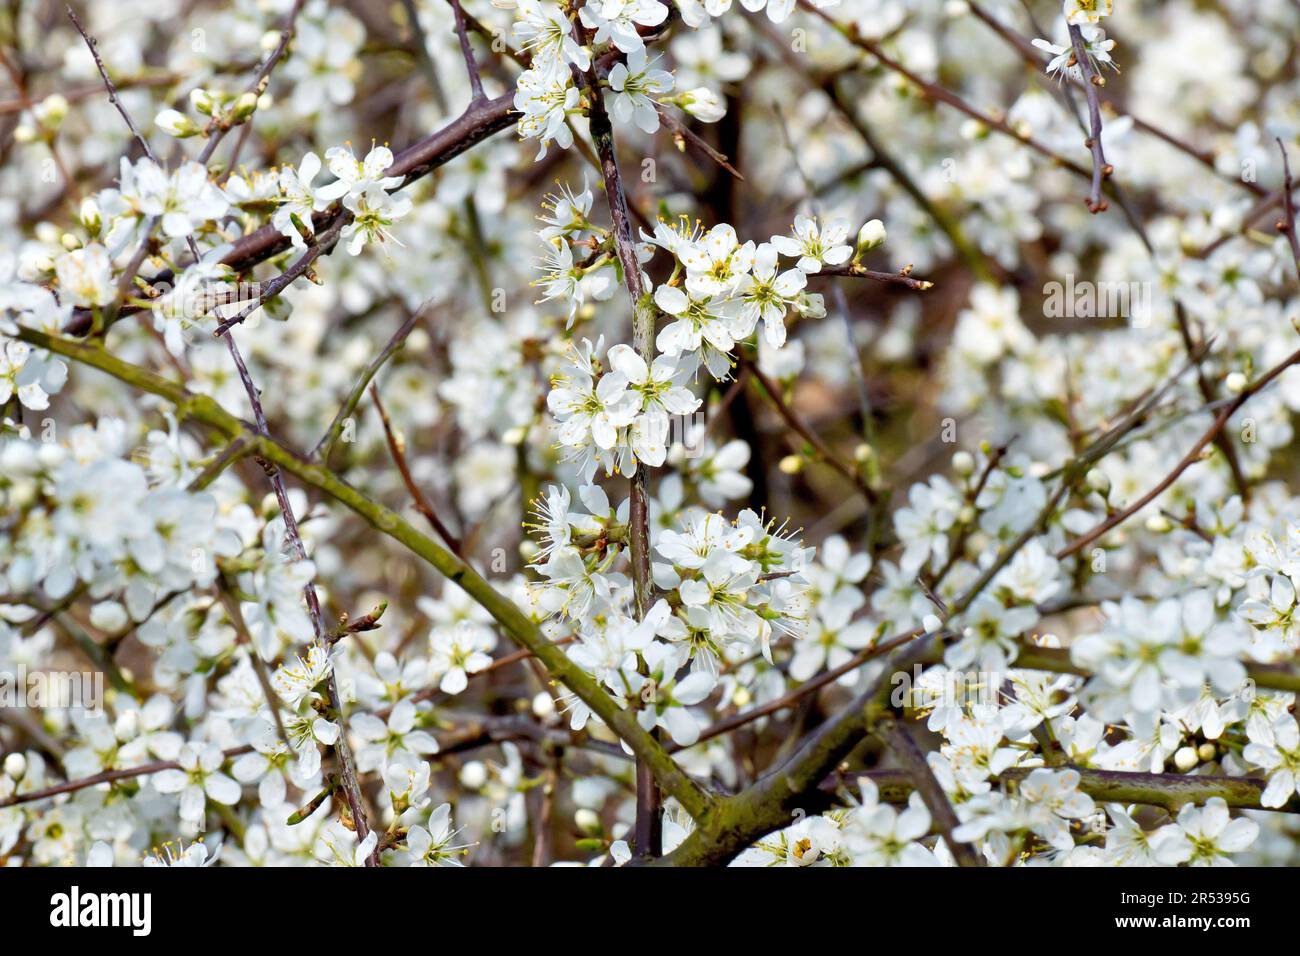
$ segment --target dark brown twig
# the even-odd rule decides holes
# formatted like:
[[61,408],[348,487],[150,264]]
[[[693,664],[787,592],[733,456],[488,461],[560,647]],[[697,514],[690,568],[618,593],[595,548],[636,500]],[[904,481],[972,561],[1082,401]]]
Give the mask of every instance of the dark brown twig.
[[956,840],[952,832],[961,824],[946,794],[906,726],[899,720],[883,721],[879,729],[882,738],[903,766],[930,813],[932,821],[960,867],[982,867],[985,861],[971,844]]
[[389,418],[380,398],[377,386],[372,384],[369,389],[370,395],[380,416],[388,447],[406,488],[416,508],[458,557],[465,560],[461,541],[443,523],[411,474],[402,443],[394,431]]
[[1280,138],[1276,138],[1283,164],[1284,178],[1283,192],[1284,220],[1277,223],[1277,228],[1286,235],[1297,271],[1300,277],[1300,236],[1297,236],[1296,225],[1296,213],[1293,195],[1294,185],[1285,146]]
[[88,34],[73,9],[69,6],[65,9],[75,28],[81,35],[93,57],[98,71],[107,90],[110,101],[118,112],[136,141],[141,147],[144,155],[155,163],[157,160],[148,143],[142,135],[119,97],[117,88],[111,79],[103,60],[98,51],[97,40]]
[[466,19],[462,10],[460,0],[449,0],[453,10],[456,31],[467,71],[472,93],[472,102],[477,102],[485,99],[480,72],[467,34]]
[[1106,160],[1102,140],[1102,123],[1097,88],[1104,85],[1104,78],[1094,70],[1079,25],[1069,24],[1068,29],[1074,53],[1074,58],[1083,74],[1085,80],[1084,87],[1089,110],[1090,135],[1085,144],[1092,153],[1093,161],[1091,190],[1087,203],[1089,209],[1094,215],[1108,208],[1108,204],[1101,194],[1103,179],[1110,176],[1113,170]]

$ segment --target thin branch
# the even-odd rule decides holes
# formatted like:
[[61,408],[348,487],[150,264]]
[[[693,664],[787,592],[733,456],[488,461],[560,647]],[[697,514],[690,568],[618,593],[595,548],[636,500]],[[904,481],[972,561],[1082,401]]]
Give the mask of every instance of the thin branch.
[[[148,775],[171,769],[180,769],[180,764],[175,761],[158,761],[129,768],[106,771],[88,777],[80,778],[37,790],[17,794],[0,801],[0,808],[4,808],[49,798],[105,783],[111,783]],[[222,752],[224,760],[252,752],[254,748],[250,744]]]
[[1105,158],[1102,140],[1102,123],[1097,88],[1104,85],[1104,78],[1094,70],[1079,26],[1071,23],[1068,28],[1075,59],[1085,78],[1084,88],[1089,110],[1090,135],[1085,144],[1092,152],[1093,162],[1091,191],[1087,202],[1090,212],[1096,214],[1108,208],[1108,204],[1101,194],[1103,179],[1110,176],[1114,170]]
[[[618,163],[612,126],[597,79],[597,66],[581,76],[589,101],[589,130],[598,155],[611,217],[617,255],[633,309],[633,341],[637,354],[649,365],[654,357],[655,308],[641,282],[641,269],[631,228],[627,200]],[[642,463],[630,482],[629,527],[629,552],[637,617],[642,619],[650,608],[653,588],[650,566],[650,540],[648,518],[648,501],[645,484],[646,467]],[[662,851],[662,817],[659,792],[652,769],[644,761],[638,761],[636,769],[637,796],[634,841],[639,855],[658,856]]]
[[880,495],[861,474],[858,469],[846,462],[806,425],[781,396],[779,389],[759,367],[757,363],[742,357],[741,362],[762,388],[764,393],[785,424],[811,447],[819,458],[850,481],[863,495],[867,501],[874,504]]
[[[1072,770],[1081,776],[1078,789],[1100,803],[1139,804],[1160,807],[1175,814],[1184,806],[1191,804],[1200,805],[1215,797],[1223,799],[1229,808],[1300,813],[1300,796],[1293,796],[1283,807],[1267,808],[1260,803],[1268,782],[1257,778],[1102,770],[1066,764],[1054,769]],[[878,786],[881,802],[905,803],[916,785],[908,773],[896,770],[868,770],[845,775],[839,782],[846,783],[858,778],[869,779]],[[996,778],[1002,783],[1018,783],[1027,778],[1034,768],[1009,768]]]
[[424,306],[413,311],[388,341],[382,350],[369,364],[355,384],[326,431],[311,452],[310,457],[328,462],[345,428],[345,423],[354,413],[367,387],[381,368],[404,344],[407,337],[422,314]]
[[814,273],[812,277],[823,276],[835,276],[863,278],[886,284],[900,285],[916,292],[926,292],[933,288],[934,282],[915,278],[910,275],[911,266],[906,267],[898,272],[894,273],[877,271],[865,268],[859,263],[850,263],[842,266],[824,266],[821,271]]
[[461,541],[446,526],[438,516],[432,505],[414,480],[405,456],[403,444],[394,431],[387,413],[379,396],[377,386],[371,385],[369,390],[371,397],[380,416],[389,451],[398,469],[404,484],[416,508],[420,512],[453,552],[464,561],[464,556]]
[[[369,833],[366,810],[345,728],[332,748],[339,759],[340,769],[340,783],[353,820],[353,825],[359,841],[364,841]],[[262,464],[275,494],[285,528],[286,540],[298,561],[307,561],[307,554],[279,467],[263,460]],[[233,335],[226,335],[225,340],[253,411],[258,436],[270,440],[269,430],[257,388],[254,384]],[[325,643],[326,629],[314,582],[310,580],[303,587],[304,598],[312,619],[316,640]],[[340,724],[344,722],[341,696],[338,690],[335,672],[331,668],[326,684],[326,700]],[[367,858],[366,865],[373,868],[379,865],[378,852],[375,848]]]
[[112,104],[118,112],[136,141],[140,145],[145,156],[157,164],[157,160],[148,143],[142,135],[119,97],[117,88],[111,79],[97,47],[97,40],[89,35],[72,8],[68,6],[66,11],[74,26],[88,46]]
[[1277,228],[1286,235],[1292,254],[1298,276],[1300,276],[1300,236],[1297,236],[1296,223],[1296,213],[1293,195],[1294,186],[1286,148],[1281,139],[1275,138],[1282,158],[1284,174],[1283,199],[1285,220],[1277,222]]
[[480,72],[467,34],[466,19],[462,10],[460,0],[449,0],[454,13],[455,27],[467,71],[472,93],[472,103],[485,99]]
[[878,731],[890,749],[900,761],[912,784],[923,800],[939,833],[959,865],[963,867],[982,867],[985,862],[978,850],[970,844],[958,840],[952,835],[960,822],[946,794],[907,728],[900,720],[884,721]]
[[281,293],[297,279],[309,273],[315,261],[323,254],[329,254],[337,243],[343,228],[353,220],[353,214],[345,209],[323,232],[312,236],[307,249],[290,267],[260,288],[258,297],[236,315],[218,324],[213,333],[214,337],[225,337],[230,329],[244,322],[251,314]]

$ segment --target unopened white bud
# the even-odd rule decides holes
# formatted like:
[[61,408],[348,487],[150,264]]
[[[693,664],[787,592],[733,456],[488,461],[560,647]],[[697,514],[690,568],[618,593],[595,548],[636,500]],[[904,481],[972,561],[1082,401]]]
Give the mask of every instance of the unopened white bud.
[[1165,516],[1157,514],[1150,517],[1146,520],[1145,525],[1146,529],[1151,532],[1157,534],[1161,534],[1166,533],[1171,530],[1172,524]]
[[597,813],[589,808],[580,808],[575,812],[574,819],[579,829],[585,833],[595,835],[604,831]]
[[1197,750],[1189,746],[1184,746],[1177,751],[1174,756],[1174,761],[1176,766],[1180,771],[1185,772],[1189,771],[1197,765],[1199,761]]
[[107,632],[116,631],[125,627],[129,619],[125,608],[118,601],[106,601],[95,604],[90,610],[90,621],[95,628]]
[[469,761],[460,769],[459,778],[461,785],[470,790],[476,790],[480,788],[487,782],[488,774],[485,765],[479,761]]
[[174,109],[167,109],[158,113],[155,119],[155,124],[169,135],[179,138],[185,138],[196,135],[200,130],[197,124],[187,116]]
[[722,119],[726,113],[725,103],[717,93],[705,87],[699,87],[681,94],[678,101],[682,109],[702,122],[709,123],[716,122]]
[[82,225],[93,235],[98,235],[102,225],[102,214],[99,206],[93,197],[87,197],[82,201],[79,212],[79,218]]
[[963,451],[958,451],[953,455],[952,462],[952,466],[955,473],[964,477],[973,474],[975,467],[975,459],[969,452]]
[[33,109],[34,116],[46,127],[52,129],[58,128],[66,117],[69,110],[69,104],[66,98],[59,94],[53,94],[45,99]]
[[16,752],[12,752],[5,757],[3,764],[4,773],[14,780],[19,780],[24,776],[27,766],[27,762],[25,757],[22,753]]
[[1248,384],[1248,379],[1244,374],[1238,371],[1234,371],[1227,376],[1225,380],[1225,386],[1228,391],[1233,394],[1239,394],[1245,390]]
[[872,218],[862,225],[857,236],[857,250],[859,254],[872,250],[885,242],[887,237],[886,230],[881,220]]
[[232,112],[232,120],[236,123],[242,122],[249,118],[258,108],[258,95],[252,92],[242,93],[236,100]]
[[190,102],[196,111],[204,115],[211,116],[217,108],[217,102],[215,97],[205,89],[197,88],[190,92],[189,96]]
[[1111,486],[1110,480],[1104,472],[1097,468],[1091,468],[1087,474],[1086,479],[1087,485],[1089,489],[1103,495],[1109,494]]

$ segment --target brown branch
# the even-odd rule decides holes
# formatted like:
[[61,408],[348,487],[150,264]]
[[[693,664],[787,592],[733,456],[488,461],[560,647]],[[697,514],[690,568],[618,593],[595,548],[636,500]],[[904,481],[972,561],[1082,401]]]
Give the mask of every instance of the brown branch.
[[[633,340],[636,351],[648,365],[653,361],[655,310],[641,281],[641,268],[631,227],[627,200],[618,163],[611,120],[606,110],[596,74],[599,66],[593,65],[593,71],[580,75],[589,100],[589,130],[600,162],[617,254],[633,309]],[[650,608],[653,590],[650,563],[650,540],[645,479],[646,468],[642,463],[630,482],[629,531],[629,550],[637,618],[643,618]],[[639,855],[658,856],[662,851],[662,829],[661,796],[652,771],[645,761],[638,760],[636,768],[637,793],[634,841]]]
[[97,40],[89,35],[72,8],[68,6],[66,11],[74,26],[88,46],[112,104],[118,112],[146,157],[155,162],[158,162],[149,145],[136,126],[132,118],[119,98],[117,88],[111,79],[97,46]]
[[799,0],[800,8],[820,19],[845,37],[850,43],[875,57],[882,65],[907,79],[921,91],[928,99],[946,104],[987,127],[1014,139],[1062,167],[1083,178],[1091,178],[1090,171],[1030,136],[1015,129],[1005,120],[976,109],[955,93],[942,86],[925,80],[885,53],[877,42],[862,36],[855,24],[841,24],[806,0]]
[[398,469],[404,484],[416,508],[426,519],[457,557],[465,560],[461,541],[446,527],[412,476],[407,462],[402,443],[392,428],[390,420],[379,396],[377,386],[372,384],[369,389],[371,397],[380,416],[389,451]]
[[1297,235],[1296,226],[1296,214],[1293,195],[1294,185],[1290,168],[1288,156],[1285,146],[1280,138],[1276,138],[1282,160],[1284,173],[1283,199],[1285,220],[1277,222],[1277,229],[1286,235],[1292,254],[1298,275],[1300,275],[1300,239]]
[[814,278],[821,276],[831,276],[865,278],[885,284],[901,285],[913,291],[922,292],[930,290],[935,285],[931,281],[913,278],[910,273],[911,266],[906,267],[898,272],[894,273],[871,270],[864,267],[859,263],[850,263],[840,266],[825,266],[818,272],[810,275]]
[[[160,761],[129,768],[106,771],[94,775],[65,782],[41,789],[15,795],[0,801],[0,809],[73,792],[103,783],[110,783],[152,774],[171,769],[180,769],[180,764],[175,761]],[[252,752],[253,748],[250,744],[224,751],[223,758],[228,759]]]
[[480,72],[467,34],[466,19],[459,0],[449,0],[454,13],[455,27],[467,71],[472,93],[472,102],[482,101],[485,97]]
[[758,366],[756,362],[742,356],[740,360],[743,365],[760,385],[777,413],[789,428],[798,435],[812,448],[819,458],[854,484],[867,501],[874,504],[879,498],[879,494],[855,467],[846,462],[827,446],[823,440],[805,424],[783,399],[778,388]]
[[1090,212],[1096,214],[1108,208],[1108,204],[1101,194],[1103,179],[1112,175],[1113,169],[1106,160],[1102,140],[1102,123],[1097,88],[1104,85],[1104,78],[1094,70],[1078,25],[1071,23],[1068,28],[1075,59],[1085,78],[1084,88],[1089,111],[1090,135],[1085,144],[1092,153],[1093,161],[1091,190],[1087,203]]
[[[364,841],[369,833],[365,804],[344,726],[333,748],[340,765],[340,784],[353,820],[353,825],[359,841]],[[307,554],[280,469],[271,462],[258,458],[272,486],[284,522],[286,539],[298,561],[307,560]],[[270,434],[258,390],[254,384],[233,335],[226,335],[225,340],[254,414],[257,434],[269,438]],[[316,639],[325,644],[326,629],[314,582],[309,580],[303,587],[304,599],[311,615]],[[344,724],[343,710],[335,673],[331,668],[326,684],[327,702],[340,724]],[[371,852],[365,864],[369,867],[377,867],[379,863],[377,848]]]
[[312,236],[307,249],[290,267],[263,286],[255,300],[236,315],[218,324],[213,333],[214,337],[224,337],[231,328],[243,323],[252,313],[277,296],[296,280],[310,271],[314,262],[323,254],[329,254],[337,244],[341,231],[353,218],[353,213],[345,210],[324,232]]
[[[404,188],[484,140],[509,126],[514,118],[512,92],[499,97],[471,104],[463,114],[443,128],[397,154],[385,175],[403,177],[398,189]],[[221,262],[236,272],[243,272],[281,253],[290,247],[290,240],[273,225],[267,224],[236,241]],[[313,232],[318,236],[328,232],[348,212],[336,204],[313,216]],[[91,326],[92,316],[90,309],[78,308],[64,329],[65,335],[84,336]],[[171,282],[175,276],[169,269],[154,277],[153,282],[163,284]],[[123,307],[122,315],[140,311],[140,307]]]
[[906,726],[899,720],[883,721],[878,731],[882,738],[901,763],[915,789],[921,796],[940,834],[960,867],[981,867],[986,863],[977,848],[954,838],[953,831],[961,824],[946,794]]

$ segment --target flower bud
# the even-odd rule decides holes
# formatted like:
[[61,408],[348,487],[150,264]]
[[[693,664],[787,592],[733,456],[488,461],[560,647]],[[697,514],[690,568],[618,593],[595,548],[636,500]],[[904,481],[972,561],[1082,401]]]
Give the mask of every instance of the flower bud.
[[585,833],[592,835],[599,835],[604,831],[597,813],[589,808],[579,808],[575,813],[574,818],[576,825]]
[[99,206],[93,197],[87,197],[82,201],[79,212],[79,219],[82,225],[93,235],[98,235],[102,226],[102,214]]
[[60,243],[65,250],[71,251],[75,250],[81,246],[81,242],[79,238],[71,233],[64,233],[60,238]]
[[199,88],[192,90],[189,96],[190,102],[196,111],[204,115],[210,116],[217,110],[217,102],[215,97],[205,89]]
[[1180,771],[1185,772],[1189,771],[1198,764],[1199,758],[1196,749],[1189,746],[1184,746],[1177,751],[1174,756],[1174,761],[1176,766]]
[[726,110],[725,103],[717,93],[705,87],[699,87],[681,94],[678,101],[682,109],[702,122],[708,123],[717,122],[725,116]]
[[886,241],[886,230],[880,219],[871,219],[862,225],[857,236],[857,251],[859,255],[878,247]]
[[1171,530],[1172,524],[1167,518],[1162,515],[1156,514],[1148,518],[1145,523],[1146,530],[1156,534],[1161,534],[1166,533]]
[[470,790],[478,790],[487,782],[488,776],[487,769],[481,761],[469,761],[461,769],[459,775],[459,781],[461,785]]
[[791,454],[784,457],[780,460],[778,467],[781,472],[788,475],[796,475],[802,471],[804,464],[802,457],[798,455]]
[[1111,486],[1110,480],[1104,472],[1097,468],[1091,468],[1086,475],[1087,488],[1104,496],[1109,493]]
[[198,125],[188,117],[174,109],[165,109],[156,115],[155,124],[169,135],[179,138],[185,138],[195,135],[201,131]]
[[36,138],[36,131],[30,124],[21,124],[14,129],[14,138],[16,142],[23,143],[32,143]]
[[545,720],[555,716],[555,703],[554,699],[548,692],[542,691],[535,695],[532,701],[531,708],[534,716]]
[[66,98],[59,94],[53,94],[33,108],[33,114],[42,125],[50,129],[57,129],[66,117],[69,109],[69,104]]
[[105,601],[95,604],[90,610],[90,620],[93,626],[102,631],[118,631],[127,625],[129,618],[123,605],[115,601]]
[[1198,747],[1197,752],[1199,757],[1202,762],[1208,762],[1214,760],[1217,756],[1218,752],[1215,745],[1207,741],[1203,743]]
[[248,119],[258,109],[258,96],[252,92],[246,92],[237,98],[233,107],[231,116],[233,123],[240,123]]
[[1233,394],[1239,394],[1245,390],[1248,384],[1246,376],[1241,371],[1234,371],[1227,376],[1225,382],[1225,386],[1228,391]]
[[27,765],[26,757],[21,753],[17,752],[12,752],[5,757],[3,764],[4,773],[14,780],[19,780],[24,776]]
[[975,459],[969,452],[963,451],[959,451],[953,455],[952,462],[952,466],[955,473],[964,477],[971,475],[975,469]]

